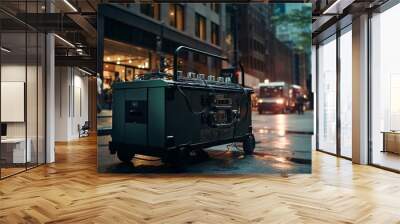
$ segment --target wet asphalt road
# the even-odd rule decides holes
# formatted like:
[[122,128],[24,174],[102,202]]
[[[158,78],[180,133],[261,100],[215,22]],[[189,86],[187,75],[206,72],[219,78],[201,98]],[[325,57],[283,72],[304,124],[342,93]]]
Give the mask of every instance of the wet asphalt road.
[[259,115],[253,112],[253,128],[256,140],[256,147],[254,155],[248,156],[243,155],[240,145],[236,146],[232,145],[223,145],[205,149],[210,158],[194,158],[193,163],[188,166],[183,170],[177,170],[162,163],[157,158],[138,155],[138,159],[134,159],[132,165],[127,165],[120,162],[116,156],[109,153],[107,143],[111,140],[110,136],[98,136],[98,168],[99,172],[125,173],[190,173],[213,174],[278,174],[285,175],[289,173],[311,173],[311,139],[313,127],[313,117],[312,112],[307,112],[303,115],[291,114],[267,114]]

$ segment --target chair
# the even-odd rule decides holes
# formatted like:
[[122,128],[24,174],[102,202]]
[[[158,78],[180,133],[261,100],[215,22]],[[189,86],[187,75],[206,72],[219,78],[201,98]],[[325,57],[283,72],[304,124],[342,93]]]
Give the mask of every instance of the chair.
[[79,138],[84,137],[90,136],[89,135],[90,124],[89,121],[85,121],[85,122],[81,127],[78,123],[78,128]]

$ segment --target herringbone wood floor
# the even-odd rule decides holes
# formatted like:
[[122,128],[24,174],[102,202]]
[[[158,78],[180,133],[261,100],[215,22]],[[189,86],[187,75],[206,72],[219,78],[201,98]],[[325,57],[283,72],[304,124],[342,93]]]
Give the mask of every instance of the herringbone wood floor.
[[57,145],[57,163],[40,167],[7,179],[0,181],[0,223],[174,223],[331,223],[400,223],[400,175],[367,166],[353,165],[348,161],[321,153],[315,152],[313,156],[313,175],[292,175],[287,178],[276,176],[192,176],[156,175],[144,176],[121,174],[97,174],[96,169],[96,149],[95,138],[91,137],[79,142]]

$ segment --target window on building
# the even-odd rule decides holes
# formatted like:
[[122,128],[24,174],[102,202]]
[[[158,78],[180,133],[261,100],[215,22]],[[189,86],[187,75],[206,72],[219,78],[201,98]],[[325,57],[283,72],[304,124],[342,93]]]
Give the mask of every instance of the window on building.
[[202,16],[196,13],[195,22],[195,28],[196,28],[195,32],[196,36],[203,40],[206,40],[206,21],[205,17]]
[[210,3],[210,8],[215,12],[219,14],[220,12],[220,4],[218,3]]
[[183,6],[179,4],[170,4],[169,11],[170,25],[178,29],[178,30],[184,30],[184,6]]
[[160,5],[156,3],[144,3],[140,4],[140,9],[141,13],[158,20],[160,20]]
[[220,32],[219,25],[215,24],[216,23],[211,23],[211,43],[215,45],[220,45]]

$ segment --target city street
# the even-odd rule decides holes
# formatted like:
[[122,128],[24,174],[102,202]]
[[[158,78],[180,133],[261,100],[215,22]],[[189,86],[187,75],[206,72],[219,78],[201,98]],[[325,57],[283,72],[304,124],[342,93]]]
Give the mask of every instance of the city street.
[[[233,145],[223,145],[207,149],[209,158],[196,161],[181,172],[187,173],[222,174],[249,174],[278,173],[284,175],[291,173],[311,173],[311,138],[313,126],[313,113],[309,111],[303,115],[291,114],[263,114],[253,113],[253,127],[256,140],[256,147],[254,155],[248,156],[243,155],[240,144],[236,147]],[[127,165],[120,162],[116,156],[109,153],[108,144],[110,140],[110,136],[98,136],[98,169],[100,172],[133,173],[169,173],[177,171],[163,164],[157,158],[145,156],[137,155],[133,162],[133,166]]]
[[[257,4],[253,7],[237,7],[233,4],[227,4],[222,7],[215,5],[206,8],[198,4],[188,4],[184,7],[178,4],[164,9],[174,16],[156,19],[163,22],[150,27],[135,26],[144,22],[149,17],[156,18],[156,12],[165,6],[155,7],[149,5],[136,8],[126,17],[135,22],[127,24],[123,21],[109,20],[108,10],[126,13],[111,6],[105,7],[104,20],[112,25],[104,26],[104,35],[97,37],[104,40],[103,57],[99,63],[104,65],[97,82],[101,84],[98,106],[102,110],[97,112],[98,156],[98,168],[100,172],[153,173],[169,173],[173,172],[239,174],[272,173],[311,173],[311,139],[313,128],[312,112],[308,112],[303,115],[289,114],[263,114],[253,113],[253,132],[255,136],[256,144],[254,155],[244,156],[241,143],[222,145],[198,151],[190,151],[190,159],[178,159],[187,163],[186,169],[179,169],[162,163],[159,158],[145,156],[136,154],[132,165],[120,163],[116,155],[110,155],[109,149],[110,133],[123,134],[125,140],[133,140],[129,142],[144,151],[157,149],[146,148],[146,145],[164,146],[164,139],[169,136],[168,143],[174,146],[177,131],[171,132],[166,137],[163,133],[149,132],[150,127],[157,129],[160,116],[145,112],[149,117],[142,117],[142,109],[146,108],[144,102],[130,105],[134,107],[121,113],[125,113],[125,122],[118,122],[114,130],[110,127],[114,111],[116,120],[122,121],[119,111],[126,97],[142,101],[142,94],[146,95],[148,103],[152,97],[142,88],[149,90],[147,83],[140,83],[133,81],[139,79],[157,79],[166,77],[174,71],[180,71],[183,83],[196,83],[200,80],[210,80],[203,83],[207,86],[215,81],[227,83],[234,82],[242,83],[253,89],[258,100],[265,101],[262,109],[268,112],[268,101],[273,100],[278,106],[274,109],[281,112],[303,102],[311,89],[309,64],[308,59],[311,53],[307,51],[310,41],[304,41],[302,37],[310,38],[309,21],[310,15],[297,21],[296,26],[304,28],[297,30],[302,36],[294,32],[279,32],[287,25],[276,22],[273,15],[284,16],[283,11],[276,11],[272,5]],[[212,139],[225,140],[234,135],[233,128],[230,127],[211,132],[196,126],[198,133],[192,133],[185,138],[179,137],[178,145],[206,143]],[[126,35],[115,32],[106,33],[112,26],[128,30],[140,30],[140,35],[132,35],[132,41],[127,41]],[[230,115],[218,113],[207,119],[225,119],[223,126],[229,126]],[[241,81],[237,80],[235,72],[227,72],[231,67],[242,70]],[[182,122],[173,126],[181,131],[185,129],[186,123]],[[126,125],[127,111],[132,115],[130,123],[138,123],[133,125]],[[306,8],[298,7],[300,15],[308,15]],[[126,161],[133,156],[128,154],[124,157],[122,149],[119,156]],[[178,52],[175,62],[167,56]],[[227,63],[220,63],[220,56],[227,56]],[[166,30],[161,35],[154,33],[154,29]],[[245,19],[249,15],[254,16],[262,20]],[[144,40],[157,44],[152,46],[145,44]],[[183,13],[187,8],[197,13]],[[135,11],[146,17],[136,17]],[[170,26],[174,27],[171,33],[179,32],[170,36]],[[151,155],[159,155],[164,153],[161,147],[161,151]],[[161,107],[153,110],[159,112],[163,111]],[[276,25],[277,30],[271,29],[271,25]],[[166,46],[172,46],[165,53]],[[234,87],[227,84],[227,90]],[[225,10],[224,16],[218,12]],[[197,141],[198,134],[203,138]],[[127,26],[121,28],[120,22]],[[229,37],[230,41],[221,43]],[[225,133],[225,139],[219,137]],[[238,66],[239,61],[243,62]]]

